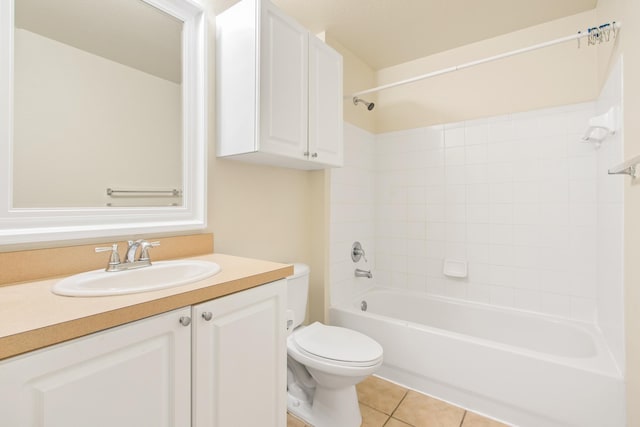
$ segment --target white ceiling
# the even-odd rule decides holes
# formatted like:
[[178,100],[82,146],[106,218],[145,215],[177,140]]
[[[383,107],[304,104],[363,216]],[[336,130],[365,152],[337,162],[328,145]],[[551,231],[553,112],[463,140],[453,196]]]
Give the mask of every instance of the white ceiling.
[[[326,32],[376,70],[514,31],[595,8],[597,0],[271,0],[313,33]],[[230,0],[214,0],[225,4]]]

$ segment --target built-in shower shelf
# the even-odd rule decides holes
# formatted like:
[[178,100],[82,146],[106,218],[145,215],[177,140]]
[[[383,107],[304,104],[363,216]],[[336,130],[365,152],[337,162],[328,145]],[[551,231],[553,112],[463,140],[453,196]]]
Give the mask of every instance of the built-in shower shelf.
[[467,270],[467,263],[465,260],[449,259],[445,259],[443,263],[443,273],[445,276],[457,278],[466,278],[468,273]]
[[589,120],[589,125],[584,135],[581,139],[582,142],[588,142],[595,143],[598,147],[609,135],[614,135],[618,128],[618,113],[616,107],[612,107],[605,113],[594,117]]

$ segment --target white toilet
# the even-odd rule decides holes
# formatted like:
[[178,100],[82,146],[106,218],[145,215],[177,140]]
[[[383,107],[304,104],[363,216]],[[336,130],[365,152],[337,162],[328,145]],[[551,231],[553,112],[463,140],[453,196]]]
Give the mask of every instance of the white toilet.
[[345,328],[325,325],[316,322],[308,326],[301,326],[306,312],[309,282],[309,266],[302,264],[294,264],[294,275],[288,277],[287,296],[289,336],[287,340],[288,396],[288,411],[315,427],[360,427],[362,419],[359,408],[355,385],[373,373],[381,366],[383,358],[383,349],[376,341],[361,333]]

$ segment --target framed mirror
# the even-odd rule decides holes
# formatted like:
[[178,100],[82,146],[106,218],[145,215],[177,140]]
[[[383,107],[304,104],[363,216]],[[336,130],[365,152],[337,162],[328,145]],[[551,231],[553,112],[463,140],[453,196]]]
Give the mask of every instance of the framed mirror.
[[203,228],[206,224],[206,89],[205,16],[200,4],[187,0],[0,0],[0,245],[17,243],[185,230]]

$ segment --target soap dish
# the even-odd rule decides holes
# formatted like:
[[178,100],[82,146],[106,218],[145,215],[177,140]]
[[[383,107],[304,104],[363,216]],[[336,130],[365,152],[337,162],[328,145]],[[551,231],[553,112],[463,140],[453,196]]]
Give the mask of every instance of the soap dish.
[[467,262],[464,260],[449,259],[445,259],[443,266],[443,275],[450,277],[463,278],[467,277]]

